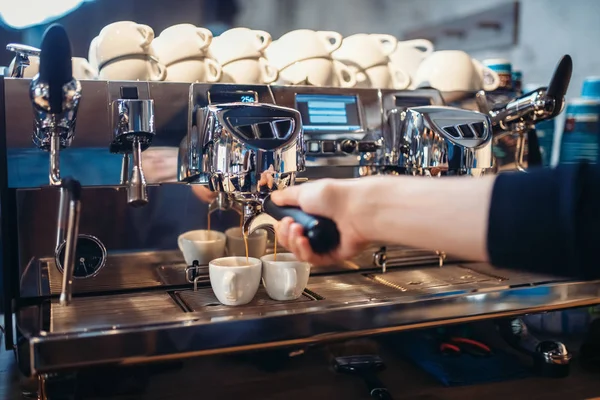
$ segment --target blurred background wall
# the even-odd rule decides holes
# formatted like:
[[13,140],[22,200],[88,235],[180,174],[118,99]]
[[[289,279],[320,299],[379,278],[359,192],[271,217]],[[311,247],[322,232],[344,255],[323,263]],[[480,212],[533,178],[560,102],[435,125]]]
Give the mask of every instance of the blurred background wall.
[[[75,56],[86,56],[89,43],[105,24],[120,20],[132,20],[152,26],[157,34],[171,24],[187,22],[212,29],[217,34],[230,26],[242,26],[269,31],[275,39],[290,30],[300,28],[338,31],[345,35],[362,32],[371,33],[389,33],[403,39],[408,32],[466,16],[506,3],[514,3],[514,0],[170,0],[94,0],[58,21],[65,25],[73,41]],[[575,69],[569,95],[576,95],[585,76],[600,75],[600,53],[597,42],[600,38],[600,0],[520,0],[516,44],[469,52],[476,58],[505,57],[512,60],[515,68],[523,71],[525,83],[546,84],[557,61],[562,54],[569,53],[574,58]],[[0,27],[0,45],[15,41],[38,46],[44,26],[20,31]],[[8,65],[12,56],[8,52],[0,50],[0,65]],[[469,48],[468,43],[456,40],[456,49]],[[27,0],[12,3],[14,7],[27,4]]]

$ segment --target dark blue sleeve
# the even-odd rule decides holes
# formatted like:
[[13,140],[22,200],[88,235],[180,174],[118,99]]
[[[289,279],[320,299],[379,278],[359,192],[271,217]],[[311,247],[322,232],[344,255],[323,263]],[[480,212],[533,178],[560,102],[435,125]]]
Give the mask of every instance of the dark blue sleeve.
[[487,244],[491,263],[498,267],[518,269],[586,279],[600,279],[600,262],[596,255],[600,247],[600,166],[582,163],[577,165],[560,166],[555,169],[540,168],[532,170],[528,173],[508,173],[498,175],[493,191],[490,208]]

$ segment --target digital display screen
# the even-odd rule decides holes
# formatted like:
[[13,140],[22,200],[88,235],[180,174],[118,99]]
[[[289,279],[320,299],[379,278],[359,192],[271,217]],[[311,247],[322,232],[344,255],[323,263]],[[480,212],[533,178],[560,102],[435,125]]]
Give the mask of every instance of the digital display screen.
[[256,92],[250,91],[240,91],[230,92],[216,91],[214,92],[209,92],[209,101],[211,104],[220,103],[234,103],[238,102],[249,103],[253,103],[257,101],[257,96]]
[[432,105],[433,101],[430,97],[412,96],[395,96],[395,106],[408,108],[409,107],[425,106]]
[[296,108],[301,114],[303,126],[305,131],[337,131],[344,132],[361,130],[359,115],[357,96],[335,95],[303,94],[296,94]]

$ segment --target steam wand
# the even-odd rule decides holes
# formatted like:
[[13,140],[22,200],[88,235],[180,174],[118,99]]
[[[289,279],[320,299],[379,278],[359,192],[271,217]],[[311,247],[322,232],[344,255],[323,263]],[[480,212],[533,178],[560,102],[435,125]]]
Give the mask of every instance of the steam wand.
[[71,299],[81,204],[81,185],[77,180],[70,178],[61,179],[60,170],[60,149],[69,147],[74,137],[76,116],[81,95],[81,85],[72,75],[71,44],[63,27],[59,25],[52,25],[45,32],[42,41],[39,74],[33,78],[30,87],[30,95],[34,112],[34,123],[33,142],[39,148],[49,152],[49,182],[51,186],[60,186],[60,196],[56,234],[55,253],[64,242],[65,248],[63,281],[60,298],[60,305],[68,305]]

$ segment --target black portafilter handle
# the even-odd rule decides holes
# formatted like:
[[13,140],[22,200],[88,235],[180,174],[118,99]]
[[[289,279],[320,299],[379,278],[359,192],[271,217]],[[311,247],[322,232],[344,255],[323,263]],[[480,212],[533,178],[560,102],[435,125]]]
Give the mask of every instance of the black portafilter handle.
[[[572,74],[573,66],[572,59],[569,55],[565,55],[560,60],[556,68],[546,91],[546,96],[554,99],[558,102],[562,102],[564,97],[565,96],[569,86]],[[556,116],[562,111],[562,107],[555,107],[552,117]]]
[[279,206],[272,202],[270,196],[263,201],[263,210],[278,221],[286,217],[290,217],[296,222],[304,227],[304,234],[307,238],[313,251],[317,254],[326,254],[336,249],[340,243],[340,233],[334,221],[328,218],[311,215],[306,213],[299,208],[287,206]]
[[57,114],[63,112],[63,86],[73,79],[72,72],[72,54],[70,41],[64,27],[58,24],[54,24],[49,27],[45,31],[42,39],[38,82],[42,82],[48,85],[49,95],[49,103],[50,113]]

